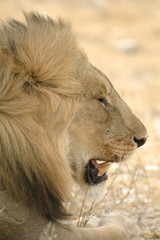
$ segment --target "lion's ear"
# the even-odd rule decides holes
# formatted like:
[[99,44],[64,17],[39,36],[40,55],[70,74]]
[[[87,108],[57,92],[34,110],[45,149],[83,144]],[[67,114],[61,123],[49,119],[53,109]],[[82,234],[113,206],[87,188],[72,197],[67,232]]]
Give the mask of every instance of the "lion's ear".
[[16,61],[16,60],[13,53],[12,52],[7,46],[2,46],[0,49],[0,64],[1,68],[3,65],[5,69],[6,68],[6,64],[8,64],[9,65],[11,70],[14,72],[22,72],[22,67],[20,63]]
[[0,48],[0,65],[5,63],[9,61],[10,61],[11,57],[11,51],[5,46],[4,46]]

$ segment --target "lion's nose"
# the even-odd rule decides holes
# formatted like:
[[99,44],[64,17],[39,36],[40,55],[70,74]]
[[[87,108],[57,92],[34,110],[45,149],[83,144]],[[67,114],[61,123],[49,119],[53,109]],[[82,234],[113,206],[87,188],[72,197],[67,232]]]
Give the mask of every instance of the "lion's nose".
[[137,145],[137,147],[142,147],[140,146],[144,145],[147,140],[147,138],[146,137],[139,139],[138,140],[135,136],[134,139],[134,141]]

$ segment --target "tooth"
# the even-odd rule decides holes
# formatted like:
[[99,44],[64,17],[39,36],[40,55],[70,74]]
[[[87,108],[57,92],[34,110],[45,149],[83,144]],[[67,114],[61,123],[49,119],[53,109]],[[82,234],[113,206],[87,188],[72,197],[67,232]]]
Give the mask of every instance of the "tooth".
[[106,161],[96,160],[97,164],[101,164],[106,163]]

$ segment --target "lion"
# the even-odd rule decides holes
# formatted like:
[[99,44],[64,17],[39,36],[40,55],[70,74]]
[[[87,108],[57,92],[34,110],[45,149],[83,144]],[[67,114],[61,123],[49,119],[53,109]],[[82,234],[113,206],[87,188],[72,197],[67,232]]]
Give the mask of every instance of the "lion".
[[60,20],[54,21],[50,17],[42,16],[37,13],[25,13],[25,24],[12,19],[1,25],[0,34],[0,240],[31,240],[46,239],[50,235],[48,239],[83,240],[117,240],[133,239],[133,226],[129,228],[129,221],[122,216],[111,215],[104,219],[95,227],[80,228],[64,224],[70,215],[65,208],[65,202],[72,201],[71,192],[73,181],[77,182],[83,189],[102,189],[107,181],[109,166],[113,163],[127,160],[135,151],[147,141],[147,133],[144,126],[120,97],[107,77],[99,70],[90,63],[85,54],[78,44],[76,38],[69,25]]

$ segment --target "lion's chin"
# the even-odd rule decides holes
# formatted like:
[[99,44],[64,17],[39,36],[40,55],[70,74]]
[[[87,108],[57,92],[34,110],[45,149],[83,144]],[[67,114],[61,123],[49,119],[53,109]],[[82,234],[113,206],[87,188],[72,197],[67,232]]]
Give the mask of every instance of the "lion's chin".
[[86,183],[93,186],[98,184],[102,182],[107,180],[108,179],[107,170],[108,170],[110,166],[110,162],[108,162],[100,160],[91,159],[86,166],[85,174],[84,175]]

